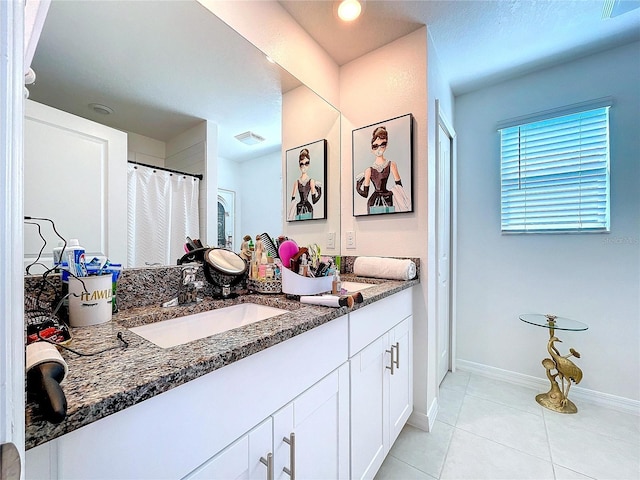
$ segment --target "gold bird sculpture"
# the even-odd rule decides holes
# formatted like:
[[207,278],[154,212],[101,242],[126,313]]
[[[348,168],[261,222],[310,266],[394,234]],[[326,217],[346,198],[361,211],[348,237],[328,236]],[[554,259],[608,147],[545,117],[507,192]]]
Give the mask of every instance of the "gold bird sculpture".
[[578,384],[582,379],[583,374],[580,368],[567,358],[573,355],[574,357],[579,358],[580,354],[572,348],[569,354],[563,357],[553,343],[558,342],[562,343],[563,342],[553,335],[549,340],[547,348],[556,365],[556,369],[561,379],[562,385],[562,392],[564,397],[563,402],[563,407],[566,403],[569,390],[572,382]]

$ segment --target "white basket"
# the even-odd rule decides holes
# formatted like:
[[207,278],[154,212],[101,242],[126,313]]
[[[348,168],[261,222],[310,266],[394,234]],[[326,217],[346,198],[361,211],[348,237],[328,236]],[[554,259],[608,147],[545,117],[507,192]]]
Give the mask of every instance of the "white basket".
[[297,274],[286,268],[282,268],[282,292],[287,294],[298,295],[312,295],[331,291],[333,276],[316,277],[305,277]]

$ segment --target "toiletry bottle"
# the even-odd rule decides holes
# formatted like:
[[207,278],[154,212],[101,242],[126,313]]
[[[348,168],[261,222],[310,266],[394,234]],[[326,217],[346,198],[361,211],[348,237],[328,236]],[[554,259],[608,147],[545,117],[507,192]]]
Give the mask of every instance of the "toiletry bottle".
[[258,278],[258,263],[256,258],[256,254],[255,249],[252,253],[251,261],[250,266],[250,278],[254,280]]
[[85,263],[85,249],[79,243],[78,239],[74,239],[70,239],[67,247],[65,250],[66,259],[71,273],[78,277],[86,276],[87,275]]
[[264,252],[263,252],[259,267],[258,268],[258,274],[259,280],[265,280],[266,278],[267,257],[266,256]]
[[277,280],[281,280],[281,265],[278,263],[274,263],[274,279]]
[[339,295],[341,294],[341,290],[340,267],[340,257],[336,255],[336,262],[332,284],[332,294],[335,295]]

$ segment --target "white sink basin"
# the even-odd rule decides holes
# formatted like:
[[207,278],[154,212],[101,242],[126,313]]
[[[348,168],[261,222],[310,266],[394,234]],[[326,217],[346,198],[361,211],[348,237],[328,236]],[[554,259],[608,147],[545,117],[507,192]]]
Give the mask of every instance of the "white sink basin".
[[347,281],[341,281],[341,288],[345,289],[349,293],[354,293],[375,286],[375,284],[364,283]]
[[244,303],[231,306],[153,323],[137,327],[130,328],[131,331],[162,348],[168,348],[193,341],[279,315],[289,312],[287,310],[251,303]]

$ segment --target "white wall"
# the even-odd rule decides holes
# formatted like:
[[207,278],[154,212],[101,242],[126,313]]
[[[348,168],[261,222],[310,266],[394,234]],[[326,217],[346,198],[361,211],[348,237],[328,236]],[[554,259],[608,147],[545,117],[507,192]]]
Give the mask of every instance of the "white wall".
[[[281,232],[290,238],[294,238],[300,246],[316,243],[320,246],[322,254],[335,255],[340,253],[340,210],[341,206],[340,191],[341,174],[340,113],[306,86],[302,86],[283,94],[282,117],[282,172],[287,172],[286,151],[324,138],[327,142],[327,156],[326,181],[322,188],[321,198],[317,205],[326,200],[326,218],[309,221],[299,221],[287,222],[286,217],[290,204],[290,195],[293,185],[292,179],[288,178],[284,188],[286,192],[280,200],[280,204],[283,209],[283,224]],[[335,248],[328,248],[327,235],[330,231],[336,235]],[[296,156],[296,175],[300,175]],[[313,164],[322,160],[312,158]]]
[[[583,356],[575,362],[585,371],[580,387],[633,400],[640,399],[639,323],[640,315],[640,187],[640,137],[637,132],[640,121],[640,43],[635,43],[531,74],[457,97],[455,108],[455,125],[458,136],[458,333],[457,352],[460,359],[545,379],[541,361],[546,355],[547,330],[519,322],[520,313],[550,313],[587,323],[590,328],[585,332],[558,332],[563,352],[574,346]],[[508,236],[500,234],[499,137],[495,127],[498,121],[610,95],[615,101],[611,114],[611,234],[557,234]]]
[[245,235],[251,235],[254,240],[256,235],[265,232],[276,237],[281,234],[283,214],[282,207],[282,174],[281,155],[280,151],[240,163],[240,174],[241,180],[240,193],[236,198],[237,203],[236,208],[240,213],[241,221],[236,235],[241,238]]
[[165,142],[131,132],[127,132],[127,160],[144,164],[163,167],[165,166],[166,150],[166,146]]
[[[427,87],[427,31],[425,27],[341,67],[340,74],[340,109],[343,115],[342,132],[342,158],[341,223],[342,239],[341,251],[343,255],[356,255],[419,257],[422,265],[421,276],[423,280],[414,295],[414,421],[426,429],[428,411],[435,398],[435,388],[427,384],[427,369],[435,368],[427,360],[429,346],[435,336],[429,329],[426,310],[427,240],[427,169],[428,159],[427,140],[428,136]],[[352,130],[412,112],[414,119],[414,158],[413,173],[414,213],[353,217]],[[347,249],[345,236],[348,231],[355,231],[356,249]],[[404,185],[408,183],[407,174],[402,173]]]

